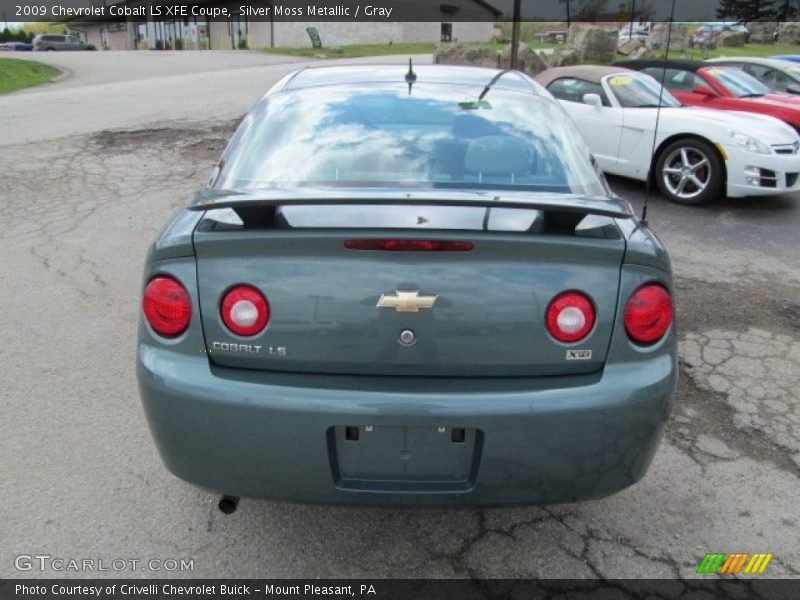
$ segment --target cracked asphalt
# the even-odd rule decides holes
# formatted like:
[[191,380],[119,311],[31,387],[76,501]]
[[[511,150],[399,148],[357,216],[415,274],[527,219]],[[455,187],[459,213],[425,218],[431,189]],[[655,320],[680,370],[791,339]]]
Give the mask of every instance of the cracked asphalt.
[[[215,508],[217,499],[171,476],[161,464],[143,418],[133,373],[141,274],[147,246],[169,217],[204,180],[236,121],[230,115],[198,114],[193,103],[184,117],[146,120],[124,130],[108,131],[101,117],[97,130],[77,133],[54,116],[36,124],[37,139],[0,137],[0,325],[4,338],[0,350],[2,484],[0,490],[0,577],[86,576],[297,577],[665,578],[692,577],[705,552],[774,552],[768,571],[772,577],[800,576],[800,390],[800,197],[720,201],[698,210],[673,206],[654,195],[648,220],[671,250],[675,272],[681,377],[671,421],[649,473],[640,483],[609,498],[577,505],[483,510],[404,510],[307,506],[243,500],[237,513],[226,517]],[[44,554],[60,558],[194,559],[193,571],[62,572],[14,569],[15,555]],[[613,178],[611,185],[640,209],[645,190],[637,183]],[[0,98],[0,107],[19,111],[18,96]],[[96,85],[96,75],[84,86],[66,81],[72,94]],[[36,100],[44,106],[48,93],[62,93],[56,83]],[[25,128],[24,110],[15,117],[17,131]],[[254,67],[238,69],[248,79]]]

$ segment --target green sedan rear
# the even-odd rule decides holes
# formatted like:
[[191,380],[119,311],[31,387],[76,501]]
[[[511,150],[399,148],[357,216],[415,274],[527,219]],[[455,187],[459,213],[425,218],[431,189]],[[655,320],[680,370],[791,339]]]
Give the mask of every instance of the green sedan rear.
[[148,422],[165,464],[176,476],[224,496],[220,508],[232,512],[240,496],[310,503],[414,505],[497,505],[569,502],[604,497],[641,479],[656,452],[675,391],[676,366],[670,262],[660,241],[607,186],[582,139],[549,93],[522,73],[463,68],[368,67],[302,69],[279,82],[242,121],[205,187],[180,211],[152,245],[145,268],[136,373]]

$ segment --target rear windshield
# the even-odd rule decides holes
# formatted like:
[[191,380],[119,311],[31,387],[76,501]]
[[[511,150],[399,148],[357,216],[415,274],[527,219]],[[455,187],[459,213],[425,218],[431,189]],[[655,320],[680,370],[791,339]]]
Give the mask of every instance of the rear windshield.
[[605,195],[605,190],[591,162],[589,150],[560,107],[550,99],[494,87],[482,102],[477,99],[482,88],[415,84],[410,93],[407,85],[385,86],[328,86],[278,94],[264,99],[242,123],[225,152],[212,186],[217,189],[252,190],[298,185],[363,187],[400,186],[536,190],[591,195]]

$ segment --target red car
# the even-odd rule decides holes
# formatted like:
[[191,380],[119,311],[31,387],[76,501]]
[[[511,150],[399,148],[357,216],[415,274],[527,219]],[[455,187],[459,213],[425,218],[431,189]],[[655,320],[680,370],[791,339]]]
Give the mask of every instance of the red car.
[[659,81],[664,77],[664,85],[685,105],[759,113],[776,117],[791,125],[800,133],[800,96],[783,93],[774,92],[753,77],[738,68],[689,60],[636,60],[619,62],[618,66],[645,72]]

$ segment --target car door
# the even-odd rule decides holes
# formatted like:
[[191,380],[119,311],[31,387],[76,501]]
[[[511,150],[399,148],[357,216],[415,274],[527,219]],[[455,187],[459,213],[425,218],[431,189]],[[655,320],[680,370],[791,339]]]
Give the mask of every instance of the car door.
[[81,46],[79,38],[70,35],[66,37],[66,49],[71,50],[77,50],[81,49]]
[[[623,109],[611,105],[606,92],[600,84],[573,77],[566,77],[555,80],[548,85],[548,89],[561,103],[577,126],[602,170],[614,173],[617,164],[623,124]],[[588,94],[600,95],[602,106],[596,106],[584,103],[584,97]]]

